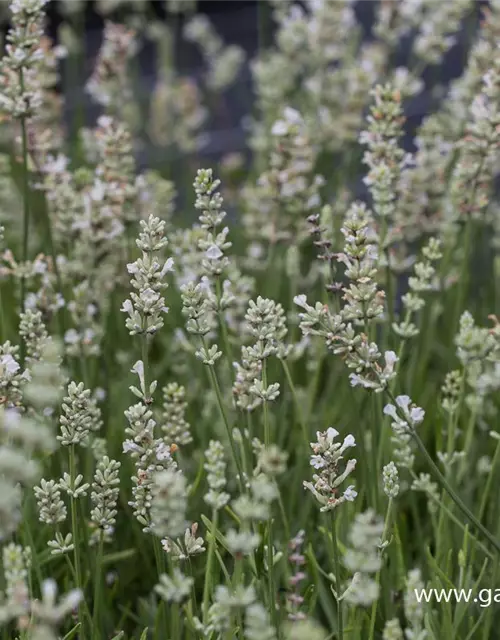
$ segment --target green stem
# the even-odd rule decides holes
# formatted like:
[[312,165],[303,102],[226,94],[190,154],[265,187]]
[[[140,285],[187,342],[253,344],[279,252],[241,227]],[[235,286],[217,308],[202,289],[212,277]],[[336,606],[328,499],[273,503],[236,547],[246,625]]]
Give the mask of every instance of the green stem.
[[[267,449],[270,445],[270,432],[268,415],[268,411],[267,400],[263,400],[263,409],[264,431],[264,444]],[[262,382],[264,390],[267,390],[267,363],[265,358],[262,362]]]
[[276,606],[276,594],[274,581],[273,558],[274,560],[273,545],[273,528],[272,513],[268,520],[268,534],[267,555],[268,577],[268,588],[269,606],[272,624],[278,632],[278,620]]
[[142,337],[142,357],[144,373],[144,385],[145,389],[146,401],[149,399],[148,378],[149,354],[149,348],[147,336],[145,333]]
[[233,354],[226,323],[224,319],[223,313],[220,307],[220,303],[222,298],[222,293],[221,277],[219,276],[216,280],[216,292],[218,304],[218,318],[224,346],[224,349],[229,369],[229,374],[232,381],[234,381],[234,370],[233,363],[234,361]]
[[208,623],[208,616],[210,593],[211,587],[213,566],[215,554],[216,537],[216,533],[218,522],[218,510],[213,508],[212,519],[212,525],[210,534],[210,538],[208,550],[205,578],[203,594],[203,624],[205,627]]
[[[155,640],[159,640],[168,637],[166,625],[166,618],[165,605],[164,601],[160,599],[158,606],[159,611],[158,614],[158,624],[155,625],[154,636]],[[153,548],[154,550],[156,567],[158,576],[160,576],[165,573],[165,565],[163,555],[163,550],[159,538],[153,535]],[[170,624],[174,624],[172,620]]]
[[103,546],[104,538],[103,530],[100,530],[99,537],[95,571],[94,580],[94,595],[93,610],[92,633],[93,640],[96,640],[101,637],[99,615],[99,609],[101,594],[101,584],[102,578],[101,574],[102,570]]
[[[390,526],[392,510],[393,498],[389,498],[382,537],[382,543],[386,540],[388,532]],[[369,640],[373,640],[374,636],[378,604],[378,598],[376,598],[372,605],[370,620],[370,625]],[[381,568],[376,572],[375,582],[379,585],[381,574]]]
[[[80,560],[80,543],[78,522],[77,515],[77,501],[75,497],[71,496],[70,504],[74,553],[74,563],[77,582],[77,587],[83,591],[84,587]],[[74,444],[70,445],[69,456],[69,464],[70,484],[73,488],[77,473],[76,475],[75,446]],[[82,640],[85,638],[85,627],[84,622],[82,619],[81,636]]]
[[338,640],[343,640],[344,635],[343,630],[343,621],[342,602],[340,599],[341,582],[340,577],[340,560],[337,537],[335,517],[332,511],[332,521],[331,526],[333,550],[333,558],[335,569],[335,585],[337,608]]
[[[234,462],[237,468],[238,474],[238,483],[241,491],[243,488],[243,471],[240,459],[239,458],[229,422],[226,413],[220,388],[214,366],[212,365],[208,365],[210,379],[216,396],[219,409],[226,430],[227,436],[229,441]],[[203,336],[201,336],[201,341],[206,351],[208,351],[206,342]]]
[[500,552],[500,543],[490,531],[485,527],[481,523],[477,518],[456,493],[441,472],[435,463],[417,432],[413,429],[411,434],[421,452],[426,460],[435,479],[438,483],[447,493],[462,513],[471,523],[490,543],[499,554]]
[[309,448],[309,443],[308,432],[306,422],[303,416],[301,403],[300,403],[294,383],[291,374],[290,370],[286,361],[283,358],[281,361],[285,374],[290,390],[292,394],[293,401],[296,409],[299,422],[301,427],[303,439],[307,451]]
[[[28,151],[27,130],[26,116],[22,116],[21,121],[22,149],[23,188],[23,233],[22,256],[23,265],[28,260],[29,244],[29,224],[30,212],[29,189]],[[26,292],[26,278],[24,273],[21,278],[21,308],[23,311]],[[22,365],[25,359],[26,349],[25,341],[21,337],[21,349],[20,353],[21,361]],[[21,93],[24,93],[24,72],[22,66],[19,72],[20,86]]]

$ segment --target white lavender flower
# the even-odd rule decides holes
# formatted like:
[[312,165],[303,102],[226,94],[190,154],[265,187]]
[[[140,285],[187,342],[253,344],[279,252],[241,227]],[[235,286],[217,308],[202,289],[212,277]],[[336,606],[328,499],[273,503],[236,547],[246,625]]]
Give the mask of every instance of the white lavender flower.
[[193,185],[196,195],[195,208],[201,211],[199,219],[202,228],[205,232],[204,236],[199,239],[198,244],[199,248],[204,254],[201,265],[203,274],[209,277],[219,276],[229,266],[229,260],[224,253],[231,247],[231,243],[227,240],[229,230],[226,226],[219,232],[218,228],[228,214],[222,209],[223,199],[218,190],[220,183],[220,179],[214,179],[212,169],[199,169]]
[[159,580],[160,580],[159,584],[155,585],[155,590],[161,598],[167,602],[181,603],[188,598],[194,581],[192,577],[186,576],[176,567],[174,567],[172,576],[164,574],[160,575]]
[[57,435],[57,439],[63,446],[78,445],[87,446],[89,434],[98,431],[101,426],[101,414],[94,398],[92,398],[90,389],[85,389],[82,382],[77,384],[72,380],[67,389],[67,395],[64,399],[62,406],[62,412],[60,418],[60,425],[61,435]]
[[47,545],[51,550],[51,555],[57,556],[66,554],[74,550],[73,537],[71,533],[69,533],[64,536],[59,532],[56,532],[54,539],[48,541]]
[[313,451],[310,461],[312,467],[319,470],[319,474],[313,474],[313,483],[304,481],[303,486],[312,493],[321,506],[321,511],[330,511],[347,501],[354,501],[357,495],[353,485],[348,486],[341,495],[338,488],[353,471],[356,465],[356,459],[349,460],[344,464],[344,453],[347,449],[355,446],[354,436],[350,435],[345,437],[343,443],[333,442],[339,434],[334,428],[329,427],[325,433],[317,432],[317,441],[310,444]]
[[[133,514],[143,526],[145,531],[149,531],[151,523],[150,518],[150,512],[155,473],[170,468],[175,468],[176,464],[172,457],[172,447],[167,446],[162,438],[156,438],[154,433],[156,424],[153,418],[153,411],[145,403],[139,403],[128,408],[125,413],[128,423],[125,432],[129,437],[123,442],[123,452],[129,454],[135,463],[135,473],[132,479],[133,483],[133,500],[128,503],[134,508]],[[136,390],[141,397],[142,391]]]
[[404,640],[403,632],[399,620],[396,618],[387,621],[384,627],[383,634],[383,640]]
[[154,478],[154,485],[153,489],[151,511],[152,529],[154,534],[161,537],[166,536],[169,538],[174,539],[181,536],[185,530],[186,522],[187,496],[187,486],[185,477],[180,471],[173,469],[167,469],[156,474]]
[[161,428],[164,435],[165,442],[170,445],[175,444],[179,446],[185,446],[192,442],[189,423],[185,420],[185,414],[187,407],[187,403],[185,400],[185,388],[175,383],[169,383],[163,390],[163,410],[161,420]]
[[420,491],[426,494],[428,498],[428,506],[430,513],[434,513],[437,511],[440,499],[440,494],[439,487],[436,483],[432,481],[430,474],[424,473],[420,473],[418,477],[415,478],[410,488],[415,491]]
[[343,599],[351,604],[365,606],[370,606],[379,596],[379,585],[373,577],[381,568],[382,563],[379,551],[379,544],[384,528],[384,522],[370,509],[365,512],[356,516],[349,535],[350,545],[343,558],[343,563],[354,575],[352,582],[344,594]]
[[205,552],[204,541],[202,537],[197,535],[198,529],[198,523],[193,523],[190,527],[186,528],[183,539],[179,538],[175,541],[169,538],[162,539],[162,546],[166,553],[170,554],[175,560],[182,561],[188,559],[192,556]]
[[393,418],[392,427],[397,434],[411,433],[423,420],[426,412],[421,408],[413,404],[410,397],[406,395],[401,395],[396,397],[396,405],[390,404],[385,405],[383,412]]
[[400,488],[399,485],[399,477],[398,470],[394,462],[391,461],[383,467],[383,489],[385,494],[390,498],[395,498],[398,496]]
[[25,385],[24,396],[30,402],[33,409],[33,416],[29,418],[19,413],[15,409],[0,407],[0,539],[4,538],[16,530],[21,518],[22,488],[31,486],[40,476],[40,465],[34,458],[35,450],[50,451],[54,448],[55,440],[52,431],[43,416],[43,410],[48,408],[59,399],[60,387],[59,351],[56,343],[50,343],[44,346],[40,361],[33,366],[31,380]]
[[62,477],[59,482],[60,488],[68,494],[71,498],[75,499],[82,498],[87,496],[87,492],[90,487],[90,483],[83,482],[83,475],[79,474],[72,478],[69,473],[64,472]]
[[229,551],[236,556],[249,556],[256,550],[260,543],[261,539],[260,535],[247,530],[237,531],[231,528],[226,533],[226,541]]
[[316,622],[312,619],[308,618],[307,619],[288,622],[285,626],[284,633],[285,640],[325,640],[328,636],[325,630]]
[[2,549],[3,568],[6,587],[6,595],[9,600],[19,602],[22,600],[26,601],[28,597],[28,582],[31,565],[31,552],[30,548],[25,548],[14,543],[9,543]]
[[22,396],[22,385],[26,382],[28,374],[22,370],[19,361],[19,348],[8,341],[0,346],[0,393],[5,399],[4,404],[8,407],[13,407],[20,404]]
[[26,349],[26,355],[28,363],[33,360],[39,360],[45,343],[48,339],[48,334],[42,319],[42,311],[26,309],[25,311],[20,313],[19,335],[23,338]]
[[404,598],[404,610],[406,619],[409,627],[406,631],[406,636],[412,638],[417,638],[423,640],[427,637],[427,633],[424,629],[424,616],[425,612],[423,602],[419,602],[416,597],[416,593],[425,588],[425,584],[422,580],[420,569],[413,569],[408,573]]
[[355,202],[348,210],[341,231],[345,237],[344,252],[339,255],[337,259],[345,264],[345,275],[353,282],[344,288],[344,298],[346,302],[341,312],[343,319],[347,322],[370,322],[382,315],[384,308],[384,294],[378,290],[375,278],[377,272],[378,254],[377,244],[378,238],[374,230],[374,224],[372,214],[364,204]]
[[367,146],[363,160],[370,170],[364,182],[369,186],[374,203],[375,212],[381,219],[389,219],[394,215],[397,193],[396,188],[402,167],[405,154],[398,144],[403,131],[402,126],[404,120],[400,92],[390,85],[377,85],[371,92],[374,102],[368,117],[368,129],[362,132],[359,139],[361,143]]
[[198,14],[185,25],[184,32],[186,39],[197,44],[201,51],[208,68],[206,81],[209,88],[214,91],[222,91],[233,83],[239,72],[244,61],[245,56],[242,48],[236,45],[225,46],[206,16]]
[[126,321],[126,326],[131,335],[142,334],[151,335],[156,333],[164,324],[162,316],[168,312],[162,292],[168,285],[164,277],[173,270],[173,259],[169,258],[163,265],[156,255],[167,246],[168,242],[164,235],[165,222],[151,215],[147,221],[141,221],[141,232],[136,243],[143,255],[134,262],[127,265],[128,271],[132,275],[131,284],[135,291],[130,294],[130,299],[125,300],[121,310],[129,315]]
[[206,461],[204,467],[207,473],[207,481],[209,489],[204,498],[205,502],[214,509],[220,510],[229,502],[230,496],[225,490],[227,482],[225,475],[227,465],[224,456],[224,449],[222,444],[218,441],[211,440],[208,448],[205,453]]
[[74,589],[65,594],[57,603],[57,586],[55,580],[49,579],[42,582],[42,596],[40,600],[33,600],[31,603],[31,614],[33,618],[33,638],[45,638],[48,640],[56,640],[58,635],[56,630],[66,616],[74,613],[83,598],[83,592],[79,589]]
[[117,503],[119,492],[119,471],[121,463],[104,456],[97,466],[92,485],[91,499],[93,506],[90,516],[93,523],[96,527],[106,532],[112,531],[116,521],[117,508]]
[[59,485],[53,480],[46,481],[43,477],[40,482],[40,486],[35,486],[34,491],[37,502],[40,522],[54,526],[66,520],[67,512],[66,506],[62,500]]
[[42,99],[39,72],[40,61],[43,57],[43,51],[40,44],[45,16],[44,7],[48,0],[14,0],[10,5],[12,16],[12,25],[7,34],[6,54],[2,59],[0,67],[0,110],[13,118],[19,119],[33,116],[42,103]]
[[254,602],[245,609],[245,621],[244,636],[245,640],[276,640],[277,636],[274,627],[270,624],[269,614],[265,607],[260,602]]

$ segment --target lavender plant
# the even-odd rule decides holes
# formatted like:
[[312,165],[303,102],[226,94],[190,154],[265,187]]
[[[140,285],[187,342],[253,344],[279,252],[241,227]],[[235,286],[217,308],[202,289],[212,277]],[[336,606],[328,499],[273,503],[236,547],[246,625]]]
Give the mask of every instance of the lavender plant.
[[[354,1],[278,0],[258,3],[262,46],[251,61],[236,44],[226,43],[194,2],[165,1],[166,20],[139,0],[98,2],[96,8],[106,19],[101,47],[91,70],[84,59],[85,2],[65,2],[63,28],[54,43],[47,38],[47,1],[11,0],[0,79],[0,638],[84,640],[367,640],[496,639],[500,541],[498,494],[500,357],[499,72],[500,3],[409,1],[374,3],[371,39],[365,40]],[[247,61],[254,81],[255,109],[243,129],[252,157],[227,156],[214,168],[200,166],[193,152],[204,146],[207,122],[221,115]],[[75,74],[100,113],[66,124],[66,82]],[[147,103],[139,97],[137,54],[146,43],[158,53],[159,72]],[[177,58],[177,38],[185,38],[202,53],[202,76],[187,77]],[[440,71],[465,32],[463,74],[446,86]],[[174,164],[147,167],[140,152],[146,136],[167,156],[179,152]],[[407,126],[414,96],[426,89],[430,110],[414,129]]]

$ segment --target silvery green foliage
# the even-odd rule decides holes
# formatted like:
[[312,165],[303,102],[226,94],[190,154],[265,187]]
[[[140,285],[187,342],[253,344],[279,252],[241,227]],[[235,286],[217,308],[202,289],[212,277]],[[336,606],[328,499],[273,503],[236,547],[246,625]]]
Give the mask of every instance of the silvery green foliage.
[[225,490],[227,484],[226,475],[226,468],[227,466],[224,455],[224,447],[219,441],[211,440],[208,448],[205,452],[206,461],[204,467],[207,474],[207,481],[209,489],[204,498],[205,502],[215,510],[220,510],[229,502],[230,496]]
[[25,311],[20,313],[19,334],[24,341],[26,349],[26,355],[28,364],[32,360],[39,360],[44,346],[48,339],[48,334],[42,319],[42,311],[26,309]]
[[373,577],[381,568],[382,562],[379,550],[379,546],[384,527],[383,520],[377,516],[373,510],[369,508],[366,512],[356,515],[349,534],[350,545],[344,555],[343,562],[346,568],[354,574],[352,582],[341,598],[351,604],[367,607],[377,600],[379,595],[379,584]]
[[180,537],[185,532],[186,522],[187,498],[187,485],[185,477],[179,470],[171,468],[155,474],[152,492],[151,511],[152,530],[154,534],[160,537],[167,537],[173,539]]
[[116,520],[117,510],[117,503],[119,492],[119,471],[121,463],[106,456],[98,463],[92,485],[91,500],[93,507],[90,515],[92,523],[106,534],[110,533],[113,531]]
[[385,624],[383,632],[383,640],[404,640],[403,632],[399,621],[396,617],[395,619],[388,620]]
[[60,485],[53,480],[46,480],[42,478],[39,486],[34,486],[34,492],[37,502],[40,522],[50,525],[55,526],[65,521],[67,516],[67,509],[61,498]]
[[89,434],[99,431],[102,425],[101,413],[94,398],[92,398],[90,389],[85,389],[83,381],[77,384],[73,381],[68,385],[67,394],[63,401],[61,415],[59,419],[61,434],[57,436],[57,440],[64,446],[78,445],[87,446],[89,443]]
[[357,495],[353,485],[348,486],[343,493],[339,495],[339,487],[353,471],[356,465],[356,459],[351,459],[344,463],[344,452],[348,449],[355,446],[354,436],[350,435],[345,437],[343,443],[334,441],[339,434],[334,428],[329,427],[326,432],[316,432],[317,441],[310,444],[313,451],[310,460],[311,466],[320,472],[313,475],[313,483],[307,481],[303,482],[304,487],[312,493],[321,506],[321,511],[331,511],[346,501],[353,502]]
[[134,262],[127,265],[128,271],[132,275],[131,284],[135,291],[130,294],[130,299],[125,300],[121,310],[129,315],[126,321],[126,326],[131,335],[143,334],[150,335],[155,334],[164,324],[162,315],[168,311],[162,292],[168,285],[165,281],[166,274],[173,270],[173,259],[169,258],[166,262],[162,262],[157,255],[167,246],[168,242],[164,235],[165,222],[151,215],[146,222],[141,219],[141,232],[136,243],[143,255]]
[[402,302],[405,309],[405,314],[402,321],[398,323],[393,323],[392,327],[396,334],[405,339],[412,338],[419,334],[419,329],[412,319],[418,312],[422,310],[425,304],[425,300],[423,294],[436,288],[436,270],[433,263],[437,262],[442,256],[440,249],[441,244],[439,240],[435,238],[431,238],[427,244],[422,250],[423,260],[414,264],[414,275],[409,277],[408,282],[409,291],[402,296]]
[[384,414],[390,416],[392,420],[391,426],[396,434],[410,434],[424,419],[425,411],[413,403],[410,397],[406,395],[401,395],[396,397],[396,406],[390,403],[386,405],[383,410]]
[[161,428],[166,443],[170,445],[174,444],[180,446],[185,446],[193,441],[190,431],[190,426],[185,417],[187,406],[185,399],[185,388],[175,382],[169,384],[163,388],[163,410],[161,418]]
[[399,475],[397,467],[392,461],[383,467],[383,489],[385,494],[390,498],[395,498],[398,496],[400,488],[399,483]]
[[160,583],[155,586],[155,592],[166,602],[179,604],[185,601],[189,596],[194,581],[192,577],[184,575],[179,568],[175,567],[171,576],[169,575],[163,574],[159,576]]
[[33,116],[42,103],[40,80],[38,74],[40,62],[43,54],[40,44],[45,16],[44,8],[48,0],[14,0],[10,5],[12,16],[12,23],[7,35],[6,53],[3,57],[0,66],[0,111],[13,118],[19,119]]
[[[223,90],[233,83],[241,68],[245,58],[244,50],[236,44],[225,46],[223,42],[205,15],[199,14],[189,20],[184,28],[184,35],[186,39],[196,44],[200,49],[205,63],[208,67],[206,81],[208,87],[213,91],[218,92]],[[174,0],[176,6],[185,4],[178,0]]]
[[202,537],[197,535],[198,527],[198,523],[193,523],[190,527],[186,528],[183,539],[179,538],[175,541],[169,538],[162,539],[162,546],[165,552],[171,555],[175,560],[182,561],[189,559],[191,556],[198,555],[205,552],[204,541]]
[[428,637],[428,633],[424,628],[425,603],[417,601],[415,592],[425,588],[425,584],[422,580],[420,569],[414,569],[409,571],[407,578],[405,594],[404,595],[404,612],[408,626],[405,631],[405,635],[408,640],[424,640]]

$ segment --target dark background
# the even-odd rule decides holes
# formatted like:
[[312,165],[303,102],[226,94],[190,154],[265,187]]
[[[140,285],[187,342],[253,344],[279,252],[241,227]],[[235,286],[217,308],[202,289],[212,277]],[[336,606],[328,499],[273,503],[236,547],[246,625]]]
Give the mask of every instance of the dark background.
[[[207,14],[225,44],[237,44],[245,50],[248,59],[253,58],[262,46],[263,38],[269,45],[272,41],[274,27],[271,16],[271,9],[265,0],[200,0],[197,12]],[[251,75],[247,64],[223,99],[225,103],[222,116],[215,111],[207,124],[209,143],[198,155],[216,157],[232,151],[244,151],[246,134],[242,126],[245,116],[251,113],[253,101]],[[85,6],[83,29],[85,34],[84,61],[79,78],[75,78],[74,67],[66,60],[62,65],[62,90],[66,96],[66,117],[70,123],[74,120],[76,111],[84,111],[86,124],[92,125],[99,111],[90,101],[84,90],[85,79],[89,77],[101,44],[104,20],[108,18],[118,22],[126,17],[127,9],[121,9],[103,18],[96,11],[95,2],[89,0]],[[424,73],[425,89],[406,105],[408,135],[405,144],[410,146],[415,129],[436,100],[436,87],[444,87],[462,72],[468,44],[477,24],[483,2],[477,1],[475,7],[475,14],[470,17],[459,36],[457,45],[448,52],[439,68],[430,68]],[[185,18],[181,15],[165,15],[162,2],[152,1],[147,3],[150,14],[166,20],[175,33],[176,66],[181,74],[199,78],[203,72],[202,59],[195,47],[181,38]],[[146,41],[141,46],[136,62],[139,73],[135,79],[137,95],[146,115],[148,101],[155,83],[156,69],[156,53],[154,45]],[[365,38],[371,39],[371,29],[376,12],[378,0],[360,0],[353,5]],[[49,34],[54,38],[63,19],[58,0],[52,0],[47,6]],[[149,141],[141,155],[141,164],[155,165],[165,158],[165,150],[158,151]],[[411,36],[401,43],[395,57],[395,66],[405,65],[411,43]],[[449,2],[455,0],[435,0]]]

